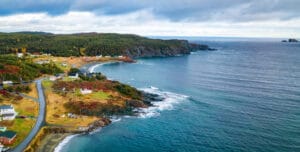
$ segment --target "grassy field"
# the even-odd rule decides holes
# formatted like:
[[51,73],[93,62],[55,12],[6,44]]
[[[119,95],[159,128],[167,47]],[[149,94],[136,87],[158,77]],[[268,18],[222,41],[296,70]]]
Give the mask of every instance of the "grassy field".
[[36,98],[38,98],[38,94],[36,89],[36,85],[37,84],[33,83],[29,85],[31,86],[30,87],[32,91],[28,93],[26,93],[26,95]]
[[64,77],[63,80],[64,81],[72,81],[76,80],[76,79],[68,77]]
[[63,107],[64,103],[68,102],[70,98],[69,95],[65,97],[60,95],[53,92],[52,93],[52,88],[53,82],[44,80],[42,83],[45,89],[45,93],[47,102],[47,106],[46,121],[49,124],[54,125],[67,127],[69,129],[76,129],[81,126],[86,126],[95,121],[99,118],[96,117],[78,116],[78,118],[68,118],[67,115],[68,111]]
[[97,91],[99,92],[92,93],[91,96],[93,99],[100,99],[105,100],[109,98],[109,94],[101,91]]

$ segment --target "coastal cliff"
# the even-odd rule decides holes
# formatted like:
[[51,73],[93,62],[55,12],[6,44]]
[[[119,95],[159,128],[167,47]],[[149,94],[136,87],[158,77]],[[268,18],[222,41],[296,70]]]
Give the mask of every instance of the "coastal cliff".
[[134,58],[147,57],[163,57],[174,56],[184,54],[189,54],[194,51],[203,50],[213,50],[208,45],[192,44],[185,40],[171,40],[174,41],[179,44],[176,46],[169,46],[161,48],[150,47],[141,45],[139,46],[135,46],[126,50],[124,55]]
[[209,46],[200,44],[192,44],[185,40],[179,40],[175,39],[171,40],[153,39],[136,35],[128,34],[91,33],[69,34],[60,34],[25,32],[21,33],[0,33],[0,54],[8,54],[25,52],[35,54],[47,53],[56,56],[62,56],[66,57],[73,56],[127,56],[132,58],[147,57],[157,57],[174,56],[182,54],[188,54],[193,51],[202,50],[212,50]]

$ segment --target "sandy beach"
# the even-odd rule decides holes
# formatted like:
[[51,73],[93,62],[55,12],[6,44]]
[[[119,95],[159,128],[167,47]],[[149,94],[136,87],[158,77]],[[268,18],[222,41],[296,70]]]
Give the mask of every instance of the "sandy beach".
[[42,139],[41,144],[38,148],[36,152],[53,152],[57,146],[58,146],[61,141],[62,141],[67,137],[73,134],[69,133],[59,133],[57,134],[50,134],[46,135],[46,137]]

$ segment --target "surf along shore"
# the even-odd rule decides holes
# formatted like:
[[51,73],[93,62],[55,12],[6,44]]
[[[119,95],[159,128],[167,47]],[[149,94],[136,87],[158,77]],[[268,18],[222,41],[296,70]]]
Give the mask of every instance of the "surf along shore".
[[[94,91],[93,93],[86,95],[81,95],[78,88],[69,88],[71,93],[65,92],[65,87],[62,88],[56,87],[61,85],[65,86],[72,85],[89,85],[90,83],[81,77],[75,80],[71,79],[67,76],[65,76],[59,80],[51,81],[50,79],[42,81],[47,103],[46,125],[42,127],[38,134],[31,142],[25,151],[28,152],[34,151],[34,152],[57,151],[63,146],[64,142],[61,143],[64,139],[66,142],[72,138],[74,134],[86,134],[99,128],[107,126],[111,123],[110,116],[117,115],[137,115],[134,109],[139,108],[146,108],[151,105],[151,102],[155,100],[159,101],[163,99],[157,95],[140,91],[132,87],[120,83],[116,81],[107,80],[105,76],[105,80],[99,80],[95,79],[95,82],[101,86],[103,81],[106,85],[111,85],[113,89],[101,88],[101,91],[97,90],[99,88],[88,88]],[[95,58],[84,59],[84,62],[78,62],[83,58],[77,57],[71,57],[67,58],[57,57],[47,57],[46,59],[58,65],[62,65],[65,72],[74,67],[78,67],[83,75],[90,75],[94,71],[93,68],[102,64],[106,64],[114,62],[134,62],[133,60],[126,58],[115,58],[111,59]],[[96,104],[96,108],[108,104],[108,109],[112,112],[108,112],[106,115],[97,115],[97,110],[89,113],[88,109],[80,109],[80,113],[76,112],[72,107],[81,106],[87,107]],[[117,89],[119,88],[123,90],[129,89],[134,96],[129,95]],[[90,103],[92,104],[83,104],[82,102]],[[72,108],[68,109],[66,105]],[[37,59],[36,62],[41,61]],[[95,102],[98,98],[99,100]]]

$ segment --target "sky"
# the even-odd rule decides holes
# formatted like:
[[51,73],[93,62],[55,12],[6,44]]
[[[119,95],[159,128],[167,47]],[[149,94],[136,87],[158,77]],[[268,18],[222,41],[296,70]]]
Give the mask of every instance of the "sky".
[[41,31],[55,33],[78,33],[87,32],[110,33],[129,33],[147,36],[214,36],[237,37],[273,37],[300,38],[300,0],[0,0],[0,32],[35,31]]

